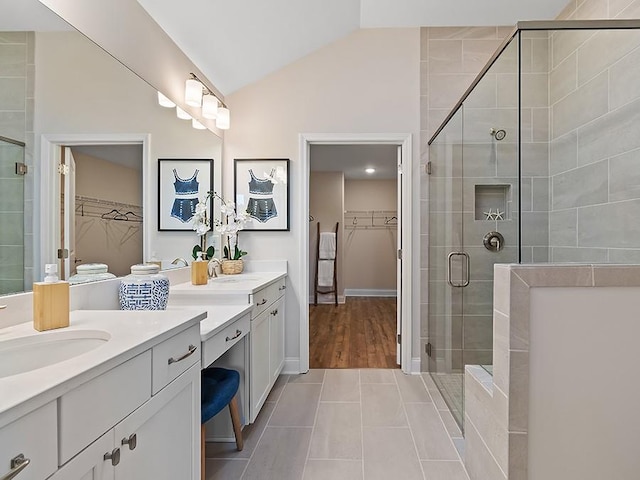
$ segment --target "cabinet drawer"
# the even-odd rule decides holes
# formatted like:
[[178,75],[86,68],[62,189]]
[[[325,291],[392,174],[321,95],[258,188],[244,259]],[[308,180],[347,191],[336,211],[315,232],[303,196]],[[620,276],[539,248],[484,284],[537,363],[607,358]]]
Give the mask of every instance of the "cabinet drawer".
[[252,310],[251,319],[255,318],[268,308],[269,305],[283,295],[286,287],[285,282],[285,278],[283,278],[254,293],[252,301],[253,301],[254,306]]
[[151,352],[147,351],[63,395],[59,399],[59,437],[60,441],[59,458],[59,465],[62,465],[88,445],[107,431],[151,397]]
[[154,395],[178,376],[200,360],[200,325],[196,324],[156,346],[152,350],[153,359],[152,378],[152,392]]
[[249,313],[238,319],[210,338],[203,344],[202,361],[203,368],[207,367],[217,359],[225,352],[243,338],[250,331],[250,316]]
[[11,470],[11,459],[21,454],[31,461],[16,478],[22,480],[39,480],[49,477],[57,468],[57,440],[56,417],[56,402],[52,401],[0,429],[0,478]]

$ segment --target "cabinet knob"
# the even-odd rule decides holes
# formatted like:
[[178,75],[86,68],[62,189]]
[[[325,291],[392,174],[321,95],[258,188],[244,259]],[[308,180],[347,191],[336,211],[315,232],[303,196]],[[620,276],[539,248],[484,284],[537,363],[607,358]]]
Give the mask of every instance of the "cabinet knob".
[[131,434],[128,438],[126,437],[122,439],[121,444],[124,445],[128,445],[129,449],[129,450],[133,450],[136,448],[137,444],[137,435],[134,433],[135,434]]
[[22,453],[12,458],[10,462],[10,466],[11,470],[1,477],[0,476],[0,480],[9,480],[15,477],[21,472],[29,465],[31,460],[25,457]]
[[273,315],[274,316],[278,314],[278,309],[276,309],[270,312],[272,316]]
[[257,306],[259,306],[263,305],[267,303],[267,300],[266,299],[262,299],[262,301],[258,303],[257,302]]
[[115,448],[113,451],[105,453],[103,457],[105,461],[110,460],[111,460],[111,462],[112,466],[116,466],[119,464],[120,460],[120,448]]
[[282,291],[286,289],[286,285],[283,285],[279,287],[279,291]]

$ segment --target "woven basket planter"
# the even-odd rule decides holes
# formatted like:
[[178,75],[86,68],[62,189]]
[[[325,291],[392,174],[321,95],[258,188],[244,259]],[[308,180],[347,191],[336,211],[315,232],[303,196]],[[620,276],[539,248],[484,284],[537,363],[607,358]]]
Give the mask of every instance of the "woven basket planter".
[[228,275],[234,274],[238,274],[242,273],[244,267],[244,263],[242,259],[237,260],[225,260],[222,262],[221,269],[223,274]]

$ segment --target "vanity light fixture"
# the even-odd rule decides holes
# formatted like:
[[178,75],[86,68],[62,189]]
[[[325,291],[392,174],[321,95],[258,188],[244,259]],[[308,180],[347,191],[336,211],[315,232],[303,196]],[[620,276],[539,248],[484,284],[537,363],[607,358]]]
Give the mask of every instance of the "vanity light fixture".
[[218,99],[214,95],[210,94],[206,94],[203,98],[202,105],[202,117],[209,119],[217,119],[217,113],[219,105]]
[[367,174],[371,174],[375,173],[375,169],[373,168],[366,168],[365,171]]
[[176,104],[160,92],[158,91],[157,93],[158,97],[158,101],[159,105],[167,108],[171,108],[176,107]]
[[215,95],[194,73],[190,73],[191,78],[186,81],[185,88],[185,103],[191,106],[198,107],[202,107],[202,117],[209,119],[215,119],[217,128],[225,130],[230,128],[230,114],[229,110],[222,100]]
[[179,119],[188,120],[192,118],[187,112],[180,108],[181,107],[176,106],[176,112],[177,116]]
[[222,106],[217,109],[216,127],[222,130],[230,129],[230,112],[228,108]]
[[207,128],[195,118],[192,118],[192,127],[195,129],[203,130]]
[[203,93],[203,85],[192,73],[193,77],[187,80],[185,84],[185,103],[190,106],[196,107],[200,107],[202,105]]

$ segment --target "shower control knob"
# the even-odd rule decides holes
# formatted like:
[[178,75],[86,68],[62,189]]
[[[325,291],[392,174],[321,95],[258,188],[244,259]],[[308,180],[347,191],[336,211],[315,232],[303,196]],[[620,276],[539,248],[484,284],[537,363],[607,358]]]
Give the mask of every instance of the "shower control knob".
[[483,243],[486,249],[493,252],[498,252],[504,248],[504,239],[503,235],[496,231],[492,231],[488,233],[483,237]]

